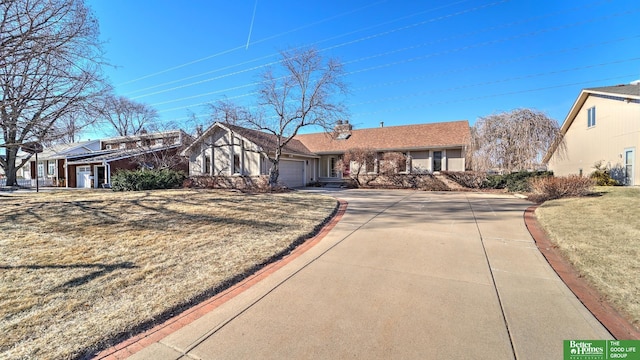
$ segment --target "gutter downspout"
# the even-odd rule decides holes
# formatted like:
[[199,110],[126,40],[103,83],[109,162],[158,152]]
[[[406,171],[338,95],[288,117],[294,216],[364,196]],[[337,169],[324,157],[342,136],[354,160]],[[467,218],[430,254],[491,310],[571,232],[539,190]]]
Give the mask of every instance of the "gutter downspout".
[[65,157],[65,161],[64,165],[65,169],[65,188],[69,189],[69,174],[68,161],[68,157],[69,156]]
[[108,186],[111,187],[111,184],[110,163],[103,160],[103,163],[105,167],[106,183],[110,185]]

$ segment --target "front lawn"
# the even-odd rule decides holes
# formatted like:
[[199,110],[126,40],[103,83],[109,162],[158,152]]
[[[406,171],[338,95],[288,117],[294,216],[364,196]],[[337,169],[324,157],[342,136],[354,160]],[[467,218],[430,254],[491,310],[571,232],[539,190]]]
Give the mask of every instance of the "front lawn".
[[621,313],[625,315],[636,328],[640,329],[640,217],[638,213],[640,206],[640,189],[625,187],[598,187],[597,191],[599,196],[563,199],[546,202],[536,210],[536,214],[539,221],[563,254],[584,277],[593,286]]
[[31,358],[54,359],[78,357],[109,346],[131,332],[157,323],[195,301],[214,294],[216,289],[270,259],[298,240],[309,235],[332,214],[338,203],[333,198],[302,193],[251,195],[218,191],[169,190],[152,192],[68,191],[64,192],[0,194],[0,342],[0,358]]

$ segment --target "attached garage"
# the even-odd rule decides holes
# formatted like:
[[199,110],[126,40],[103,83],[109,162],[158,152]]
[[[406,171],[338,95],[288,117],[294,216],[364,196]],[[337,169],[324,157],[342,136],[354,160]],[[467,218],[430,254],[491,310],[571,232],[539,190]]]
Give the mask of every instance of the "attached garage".
[[291,188],[299,187],[303,187],[305,185],[304,180],[304,161],[286,160],[280,160],[279,165],[279,182]]

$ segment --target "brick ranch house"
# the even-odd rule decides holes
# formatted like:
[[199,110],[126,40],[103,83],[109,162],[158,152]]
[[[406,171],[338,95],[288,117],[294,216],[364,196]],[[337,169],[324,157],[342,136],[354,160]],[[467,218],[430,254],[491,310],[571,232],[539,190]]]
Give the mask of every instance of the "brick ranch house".
[[29,162],[27,176],[33,180],[36,173],[41,186],[51,186],[77,188],[96,188],[109,187],[111,183],[111,177],[119,170],[130,170],[145,167],[151,168],[155,166],[152,158],[174,158],[172,169],[187,171],[189,167],[178,154],[181,149],[192,141],[192,137],[181,130],[168,131],[110,138],[77,143],[56,145],[45,149],[38,157],[38,165],[33,156]]
[[[320,133],[298,135],[283,149],[279,167],[279,181],[289,187],[301,187],[314,182],[327,183],[341,183],[348,177],[336,169],[336,164],[349,149],[366,148],[375,151],[377,163],[385,153],[394,152],[403,154],[406,160],[404,169],[399,169],[399,172],[414,173],[431,173],[441,171],[464,171],[466,166],[465,154],[470,140],[470,128],[467,121],[459,121],[362,129],[355,129],[346,121],[338,123],[332,134]],[[275,153],[275,135],[234,125],[216,122],[207,129],[189,146],[181,153],[188,158],[190,176],[206,175],[215,176],[252,176],[267,175],[271,166],[268,156]],[[377,171],[377,164],[368,164],[368,170]]]

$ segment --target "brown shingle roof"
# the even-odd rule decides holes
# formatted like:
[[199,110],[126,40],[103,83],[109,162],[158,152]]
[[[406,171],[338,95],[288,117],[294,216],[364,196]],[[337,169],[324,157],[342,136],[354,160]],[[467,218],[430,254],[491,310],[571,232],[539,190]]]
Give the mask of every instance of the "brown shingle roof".
[[341,153],[353,148],[370,148],[376,150],[404,150],[434,148],[465,145],[469,143],[470,137],[470,130],[468,121],[459,121],[412,125],[383,127],[351,130],[351,134],[346,140],[335,140],[335,137],[325,133],[319,133],[298,135],[294,137],[307,147],[311,152],[319,154],[326,153]]

